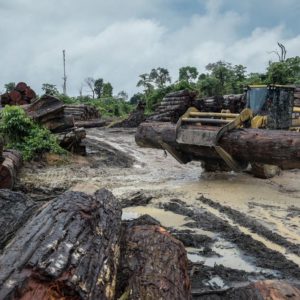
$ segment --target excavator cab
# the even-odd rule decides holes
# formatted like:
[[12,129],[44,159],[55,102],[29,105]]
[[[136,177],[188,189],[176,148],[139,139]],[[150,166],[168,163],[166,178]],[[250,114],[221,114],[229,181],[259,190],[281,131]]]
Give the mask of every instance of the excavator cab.
[[294,93],[294,87],[290,86],[276,85],[259,85],[255,86],[248,86],[246,90],[246,107],[252,110],[254,119],[252,120],[251,127],[254,128],[265,128],[274,130],[278,129],[282,129],[287,130],[293,125],[293,121]]

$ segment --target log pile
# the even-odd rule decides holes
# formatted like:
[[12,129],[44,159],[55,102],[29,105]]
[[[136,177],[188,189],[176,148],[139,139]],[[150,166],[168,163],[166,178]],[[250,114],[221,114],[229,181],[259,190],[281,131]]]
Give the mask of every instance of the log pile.
[[36,95],[34,91],[25,83],[23,82],[19,82],[14,89],[10,92],[1,95],[1,104],[4,108],[5,105],[23,105],[31,103],[35,98],[36,100]]
[[67,150],[73,153],[84,155],[86,153],[85,148],[81,141],[85,138],[85,130],[82,128],[77,128],[71,115],[66,115],[64,111],[65,107],[62,101],[61,101],[55,97],[48,95],[44,95],[38,100],[29,105],[23,107],[27,113],[31,118],[44,126],[57,135],[60,145]]
[[300,87],[296,87],[294,93],[294,106],[296,107],[300,107]]
[[233,95],[216,96],[207,98],[195,99],[195,101],[193,101],[192,106],[194,106],[199,110],[205,112],[220,112],[223,110],[228,110],[232,113],[239,113],[245,108],[246,104],[246,100],[244,94],[231,94]]
[[191,106],[194,99],[197,93],[186,90],[181,90],[183,91],[174,92],[167,95],[165,97],[155,111],[147,120],[150,121],[171,122],[176,123],[181,115],[185,113],[187,109]]
[[31,118],[44,126],[54,133],[69,129],[74,127],[74,122],[72,117],[66,117],[64,113],[64,103],[55,97],[48,95],[43,95],[40,99],[27,106],[24,106],[25,111]]
[[172,237],[163,229],[157,225],[149,225],[134,221],[130,221],[126,226],[122,226],[121,219],[121,208],[119,203],[109,191],[104,189],[97,191],[93,196],[78,192],[67,192],[39,209],[19,230],[15,229],[15,235],[3,250],[0,256],[0,299],[33,299],[37,300],[48,299],[116,299],[120,292],[122,299],[190,299],[190,285],[187,270],[187,261],[186,252],[183,245]]
[[[300,134],[297,132],[278,130],[244,129],[239,129],[227,133],[219,140],[219,145],[229,153],[234,158],[242,162],[252,162],[275,165],[279,166],[284,169],[289,169],[300,168]],[[173,149],[182,157],[182,161],[201,160],[199,161],[216,160],[221,160],[216,151],[212,148],[201,146],[182,144],[176,142],[176,124],[157,122],[151,123],[143,123],[139,126],[135,136],[136,141],[139,146],[153,148],[164,149],[164,145],[167,145]],[[218,129],[218,127],[210,127],[206,126],[205,128],[212,131]]]
[[100,118],[100,116],[99,112],[96,107],[90,105],[84,104],[78,104],[76,105],[65,105],[64,108],[64,112],[65,116],[70,117],[71,117],[75,120],[73,121],[82,121],[98,119]]
[[139,102],[135,110],[132,112],[130,114],[127,119],[118,122],[114,122],[107,127],[112,128],[121,128],[119,127],[126,128],[133,128],[138,127],[141,123],[145,121],[146,118],[144,113],[145,109],[145,104],[141,102]]

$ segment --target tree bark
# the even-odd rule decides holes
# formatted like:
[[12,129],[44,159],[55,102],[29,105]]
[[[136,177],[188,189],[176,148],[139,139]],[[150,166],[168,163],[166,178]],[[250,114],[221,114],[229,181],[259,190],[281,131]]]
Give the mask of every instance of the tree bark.
[[17,192],[13,192],[8,190],[0,190],[0,251],[6,246],[9,241],[34,213],[38,207],[31,199],[21,193]]
[[[236,159],[241,161],[262,163],[276,165],[286,169],[300,168],[300,133],[296,132],[279,130],[245,129],[238,129],[225,134],[221,139],[218,144]],[[213,148],[181,144],[176,142],[176,125],[171,123],[153,122],[151,123],[142,123],[138,128],[135,138],[138,145],[145,147],[162,149],[162,143],[167,144],[181,153],[190,160],[221,159]],[[217,130],[217,128],[210,127],[211,130]]]
[[0,299],[89,299],[114,299],[117,267],[119,255],[119,241],[121,225],[121,209],[118,202],[108,190],[99,190],[93,197],[82,193],[68,192],[49,203],[24,226],[7,246],[0,257],[1,272],[0,277]]
[[121,258],[118,276],[118,296],[121,299],[129,299],[133,300],[146,299],[152,300],[159,299],[171,299],[186,300],[190,299],[190,282],[187,270],[187,260],[186,251],[182,243],[174,238],[164,229],[158,225],[150,225],[144,216],[125,225],[124,224],[121,246]]

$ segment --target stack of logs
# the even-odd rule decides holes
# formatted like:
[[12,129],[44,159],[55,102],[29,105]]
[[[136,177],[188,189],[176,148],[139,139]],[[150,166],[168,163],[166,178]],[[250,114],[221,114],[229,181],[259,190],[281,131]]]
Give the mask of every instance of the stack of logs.
[[292,299],[299,299],[300,293],[299,285],[281,281],[259,281],[243,287],[203,291],[192,291],[188,271],[188,263],[186,251],[182,243],[176,239],[149,216],[143,216],[136,220],[121,222],[122,213],[120,203],[108,190],[102,189],[91,195],[78,192],[67,192],[52,201],[40,206],[22,194],[4,190],[0,192],[0,261],[1,268],[0,277],[0,299],[18,299],[53,300],[64,299],[77,300],[100,299],[106,300],[123,299],[137,300],[142,299],[188,300],[192,298],[205,300],[224,299],[240,300],[253,299],[269,300]]
[[196,94],[195,92],[192,92],[186,89],[181,91],[170,93],[167,95],[165,97],[156,109],[154,113],[146,120],[150,121],[171,122],[175,123],[178,121],[179,117],[186,112],[187,109],[191,106]]
[[245,95],[243,94],[231,94],[233,95],[215,96],[207,98],[195,99],[192,106],[196,107],[199,110],[205,112],[220,112],[223,110],[228,110],[232,113],[239,113],[245,108],[246,102]]
[[296,107],[300,107],[300,87],[296,87],[295,89],[294,96],[294,106]]
[[19,82],[12,91],[1,95],[1,104],[4,108],[5,105],[23,105],[31,103],[36,97],[35,93],[27,84],[23,82]]
[[71,105],[65,105],[64,110],[65,117],[70,118],[72,118],[76,127],[90,128],[101,127],[105,126],[106,122],[100,119],[100,115],[98,110],[95,106],[84,104],[75,104]]
[[67,150],[73,153],[84,155],[85,153],[85,147],[82,143],[82,141],[85,137],[86,134],[84,128],[78,128],[75,123],[72,115],[66,115],[64,110],[65,108],[64,103],[58,99],[52,96],[48,95],[44,95],[38,100],[31,104],[23,107],[30,117],[44,126],[57,135],[60,145]]
[[74,120],[77,121],[84,121],[94,119],[99,119],[100,117],[99,112],[96,107],[89,105],[84,104],[80,104],[74,105],[76,104],[72,105],[65,105],[64,112],[66,116],[73,117]]

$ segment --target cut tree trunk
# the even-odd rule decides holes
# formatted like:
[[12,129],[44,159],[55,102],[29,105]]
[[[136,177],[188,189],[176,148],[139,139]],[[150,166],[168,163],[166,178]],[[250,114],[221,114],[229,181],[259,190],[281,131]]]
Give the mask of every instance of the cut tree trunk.
[[0,251],[4,248],[9,241],[16,233],[34,213],[38,207],[31,199],[21,193],[17,192],[13,192],[8,190],[0,190]]
[[6,150],[3,152],[3,156],[4,160],[0,166],[0,189],[11,189],[13,188],[17,178],[17,173],[19,170],[22,164],[22,157],[20,153],[18,151],[14,150]]
[[92,196],[76,192],[68,192],[49,203],[38,213],[31,218],[6,247],[0,257],[1,270],[0,275],[0,299],[33,299],[38,300],[53,299],[115,299],[115,290],[117,266],[119,255],[119,241],[121,225],[121,209],[118,202],[109,191],[102,189]]
[[[220,140],[219,145],[223,148],[237,160],[248,162],[252,162],[275,165],[279,166],[286,169],[300,168],[300,133],[296,132],[279,130],[245,129],[238,129],[225,134]],[[138,145],[145,147],[162,149],[165,143],[183,155],[188,161],[195,160],[204,160],[213,158],[220,159],[220,158],[214,149],[209,147],[197,146],[176,143],[176,125],[171,123],[153,122],[151,123],[142,123],[138,128],[135,138]],[[217,130],[217,127],[209,127],[210,130]]]
[[186,251],[182,243],[174,238],[164,229],[158,225],[149,225],[148,218],[144,216],[137,220],[134,220],[124,225],[121,246],[121,258],[118,276],[118,283],[117,287],[119,299],[129,299],[133,300],[146,299],[152,300],[159,299],[170,299],[186,300],[190,299],[190,282],[187,270],[187,258]]

